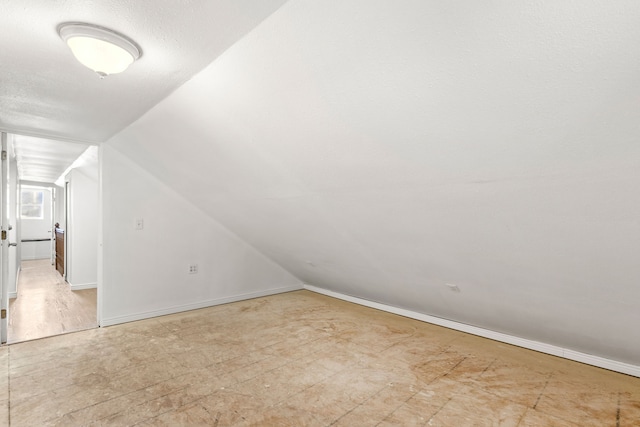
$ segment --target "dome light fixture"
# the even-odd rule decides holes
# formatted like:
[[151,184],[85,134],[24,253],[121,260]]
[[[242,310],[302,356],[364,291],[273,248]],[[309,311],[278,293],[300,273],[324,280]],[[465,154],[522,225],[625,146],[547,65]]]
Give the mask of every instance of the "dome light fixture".
[[135,42],[124,36],[106,28],[90,24],[72,22],[74,23],[65,23],[58,26],[58,32],[60,36],[67,44],[78,61],[98,74],[102,78],[108,75],[123,72],[136,60],[141,56],[142,52]]

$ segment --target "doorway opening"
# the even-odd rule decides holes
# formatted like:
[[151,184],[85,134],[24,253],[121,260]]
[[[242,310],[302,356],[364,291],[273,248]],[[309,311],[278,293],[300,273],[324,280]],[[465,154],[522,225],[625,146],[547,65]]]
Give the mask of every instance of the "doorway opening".
[[2,247],[8,254],[7,280],[3,285],[3,296],[7,295],[6,343],[14,343],[97,327],[98,245],[99,168],[97,146],[9,134],[6,164],[8,180],[3,199],[8,208],[7,227],[10,244]]
[[97,295],[96,288],[72,291],[70,285],[52,266],[49,259],[32,260],[22,261],[17,292],[17,297],[9,300],[8,344],[88,329],[97,327],[96,311]]

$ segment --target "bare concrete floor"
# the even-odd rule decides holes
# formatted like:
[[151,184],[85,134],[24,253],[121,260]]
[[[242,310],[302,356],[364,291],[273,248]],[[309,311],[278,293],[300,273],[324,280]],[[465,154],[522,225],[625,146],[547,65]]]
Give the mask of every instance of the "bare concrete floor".
[[0,415],[13,426],[58,425],[150,425],[367,426],[638,426],[640,418],[640,379],[557,358],[340,301],[306,291],[299,291],[141,321],[0,347]]
[[91,289],[72,291],[69,285],[55,269],[48,259],[22,261],[18,287],[18,297],[9,301],[9,315],[8,342],[12,343],[45,337],[97,327],[96,304],[96,289]]

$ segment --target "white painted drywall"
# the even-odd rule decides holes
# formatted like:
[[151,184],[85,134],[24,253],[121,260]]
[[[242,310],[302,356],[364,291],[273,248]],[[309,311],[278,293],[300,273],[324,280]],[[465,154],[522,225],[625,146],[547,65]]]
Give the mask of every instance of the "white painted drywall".
[[[8,165],[8,192],[9,196],[8,201],[8,221],[12,228],[8,232],[9,243],[17,243],[17,246],[9,246],[8,275],[8,294],[10,298],[17,296],[17,287],[18,273],[20,266],[20,254],[19,245],[20,235],[19,230],[20,224],[18,219],[19,213],[18,199],[17,195],[18,187],[18,177],[17,164],[15,156],[9,154]],[[8,142],[7,149],[8,153],[12,153],[13,138],[8,138]]]
[[[43,191],[43,219],[21,218],[21,240],[40,239],[51,239],[52,234],[51,231],[52,211],[51,206],[51,189],[46,187],[23,186],[22,190],[32,190]],[[21,260],[30,260],[51,258],[51,240],[46,241],[30,242],[21,242]]]
[[69,183],[69,219],[65,233],[66,246],[67,250],[65,254],[66,262],[66,279],[73,289],[92,287],[97,286],[98,226],[98,182],[93,176],[99,164],[95,163],[79,168],[72,169],[64,179]]
[[52,250],[51,245],[51,240],[48,241],[22,242],[21,253],[21,261],[33,260],[46,259],[50,259]]
[[65,198],[64,187],[60,186],[54,186],[52,191],[55,191],[54,214],[54,224],[57,223],[59,224],[60,228],[65,229]]
[[[301,288],[301,282],[223,227],[203,211],[114,149],[105,143],[102,150],[103,217],[104,221],[103,245],[104,263],[102,289],[102,324],[111,324],[210,305],[230,300]],[[189,264],[198,264],[198,274],[188,274]],[[143,230],[136,230],[136,219],[143,220]]]
[[58,224],[59,229],[65,230],[66,226],[66,219],[65,208],[66,204],[64,187],[56,185],[52,186],[53,207],[52,246],[52,265],[55,266],[56,246],[55,224]]
[[[640,49],[640,3],[633,1],[542,2],[328,1],[292,0],[210,65],[112,140],[111,144],[178,193],[304,281],[333,291],[640,366],[640,261],[640,107]],[[109,225],[130,222],[137,213],[132,212]],[[450,292],[446,283],[456,284],[461,292]]]

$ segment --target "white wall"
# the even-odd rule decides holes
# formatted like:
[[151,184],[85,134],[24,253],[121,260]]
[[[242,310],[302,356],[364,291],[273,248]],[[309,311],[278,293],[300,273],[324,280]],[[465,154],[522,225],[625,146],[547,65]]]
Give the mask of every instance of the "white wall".
[[[640,197],[640,110],[639,49],[629,49],[640,41],[640,3],[588,1],[577,7],[569,2],[458,3],[423,1],[328,1],[292,0],[209,66],[112,140],[112,145],[145,168],[157,178],[304,281],[323,288],[578,351],[640,365],[640,262]],[[452,293],[445,284],[456,284],[462,292]]]
[[98,167],[97,163],[85,167],[72,169],[65,178],[65,182],[69,182],[69,220],[65,231],[66,249],[65,257],[66,263],[66,280],[71,285],[71,289],[79,289],[97,287],[98,226],[98,182],[94,177],[94,170]]
[[[20,224],[18,217],[19,216],[18,195],[18,177],[17,164],[15,156],[9,156],[8,162],[9,173],[8,177],[9,195],[8,206],[9,212],[8,216],[9,224],[13,227],[8,233],[9,242],[19,244],[20,236],[19,230]],[[11,246],[9,249],[9,257],[8,264],[9,268],[8,275],[8,292],[9,298],[15,298],[17,295],[17,288],[18,274],[20,266],[20,246]],[[12,153],[13,138],[8,138],[8,143],[7,148],[9,153]]]
[[52,250],[51,245],[51,241],[39,241],[35,242],[22,242],[21,255],[21,261],[29,260],[50,259]]
[[65,228],[65,198],[64,187],[60,186],[51,187],[55,190],[54,217],[54,224],[59,222],[60,228]]
[[[51,239],[52,235],[51,228],[52,215],[51,202],[51,189],[46,187],[21,186],[26,190],[33,189],[43,191],[44,200],[43,219],[21,218],[21,240],[36,239]],[[21,260],[30,260],[51,258],[51,240],[46,241],[30,242],[21,242]]]
[[[102,158],[104,235],[103,240],[104,267],[102,290],[102,325],[112,324],[262,295],[301,288],[300,281],[234,235],[205,213],[117,151],[109,143],[104,145]],[[199,266],[199,274],[188,275],[188,266],[193,263]],[[135,230],[136,219],[143,219],[143,230]]]
[[51,238],[51,222],[52,218],[51,201],[51,190],[47,187],[38,187],[26,186],[22,185],[22,190],[32,190],[43,191],[44,201],[43,219],[36,219],[22,218],[21,221],[22,228],[21,233],[23,239]]
[[64,186],[53,185],[51,188],[52,190],[52,197],[54,198],[53,209],[53,216],[52,237],[53,239],[51,243],[52,260],[51,261],[55,267],[56,259],[55,223],[58,227],[64,230],[66,229],[66,217],[65,208],[66,204]]

